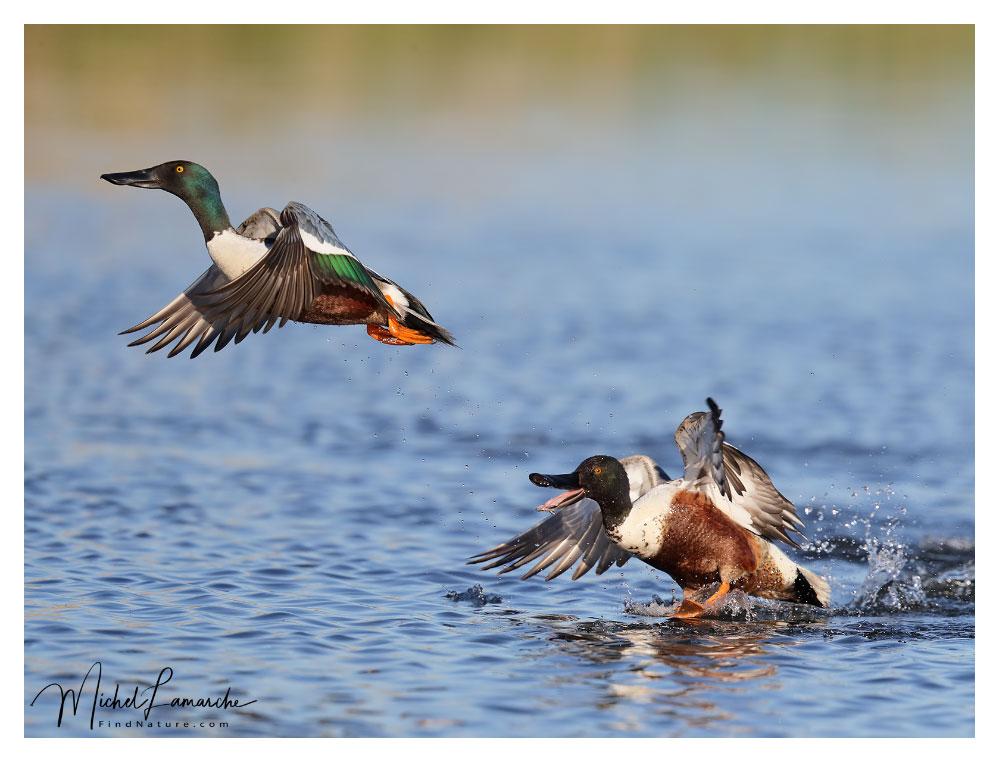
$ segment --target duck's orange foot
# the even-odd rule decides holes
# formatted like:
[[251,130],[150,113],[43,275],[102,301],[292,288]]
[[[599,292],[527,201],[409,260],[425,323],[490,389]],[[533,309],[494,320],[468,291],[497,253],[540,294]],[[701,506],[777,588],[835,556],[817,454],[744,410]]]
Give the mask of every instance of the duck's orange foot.
[[688,598],[684,598],[679,606],[670,616],[677,618],[691,618],[698,617],[704,610],[704,606]]
[[[385,344],[396,345],[430,344],[435,343],[434,339],[419,331],[405,327],[389,314],[388,317],[388,327],[373,325],[367,325],[367,333],[377,340]],[[384,298],[390,305],[394,306],[394,301],[390,295],[383,294]]]
[[705,601],[704,606],[707,606],[711,604],[716,600],[726,594],[730,589],[730,585],[727,581],[723,581],[718,590]]
[[[388,329],[392,336],[400,341],[392,343],[415,344],[430,344],[434,343],[434,339],[416,330],[407,328],[397,321],[390,315],[388,315]],[[387,302],[394,307],[394,301],[389,294],[382,294]]]
[[369,324],[366,328],[368,334],[373,338],[383,343],[391,345],[411,345],[413,342],[408,341],[398,338],[391,333],[389,329],[382,326]]
[[412,344],[433,344],[435,340],[423,333],[414,329],[407,328],[390,316],[388,318],[388,330],[395,339],[399,340],[394,343]]

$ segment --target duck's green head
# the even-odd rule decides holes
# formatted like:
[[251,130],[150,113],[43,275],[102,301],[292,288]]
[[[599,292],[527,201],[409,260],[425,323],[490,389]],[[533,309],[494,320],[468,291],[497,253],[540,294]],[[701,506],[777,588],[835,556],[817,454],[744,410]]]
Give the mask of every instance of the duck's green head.
[[552,487],[569,491],[549,502],[558,504],[548,507],[563,507],[585,497],[591,498],[600,505],[605,526],[611,529],[626,518],[632,507],[629,482],[625,469],[617,459],[607,455],[598,455],[585,459],[571,474],[553,475],[531,473],[529,479],[538,486]]
[[208,170],[196,163],[181,160],[166,163],[146,169],[129,172],[103,174],[100,178],[117,185],[130,185],[135,187],[161,189],[171,193],[185,200],[220,194],[217,182]]
[[113,184],[164,190],[184,200],[198,219],[207,240],[212,234],[229,226],[229,219],[222,203],[218,183],[208,170],[194,162],[180,160],[165,163],[151,168],[128,172],[102,174],[101,178]]

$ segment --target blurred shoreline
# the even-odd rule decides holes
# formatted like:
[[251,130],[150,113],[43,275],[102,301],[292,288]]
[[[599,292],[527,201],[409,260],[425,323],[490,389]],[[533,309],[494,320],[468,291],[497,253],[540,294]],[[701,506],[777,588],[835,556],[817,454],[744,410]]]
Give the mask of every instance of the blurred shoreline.
[[234,141],[252,142],[277,130],[338,135],[390,125],[397,131],[431,132],[477,143],[503,143],[502,131],[513,130],[512,138],[545,130],[584,132],[607,124],[668,122],[694,112],[706,123],[732,118],[731,98],[744,98],[816,112],[829,120],[844,112],[882,114],[893,120],[919,121],[940,110],[964,112],[970,126],[973,108],[974,30],[972,26],[331,26],[37,26],[25,26],[26,177],[50,174],[65,135],[91,135],[108,141],[222,131]]

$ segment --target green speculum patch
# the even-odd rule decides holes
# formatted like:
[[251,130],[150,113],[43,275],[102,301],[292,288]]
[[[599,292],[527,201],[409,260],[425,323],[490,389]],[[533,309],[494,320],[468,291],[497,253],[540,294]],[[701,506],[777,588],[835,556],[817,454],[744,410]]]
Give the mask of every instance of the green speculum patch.
[[357,260],[352,257],[341,255],[317,255],[317,259],[323,268],[329,272],[333,273],[342,278],[361,283],[370,283],[370,278]]

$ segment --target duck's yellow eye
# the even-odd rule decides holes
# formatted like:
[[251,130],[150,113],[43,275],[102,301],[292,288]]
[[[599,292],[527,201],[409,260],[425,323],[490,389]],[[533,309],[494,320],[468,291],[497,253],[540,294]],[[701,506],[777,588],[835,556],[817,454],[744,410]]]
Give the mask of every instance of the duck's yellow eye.
[[178,165],[176,168],[176,170],[179,174],[180,173],[184,172],[184,168],[182,165]]
[[594,470],[594,474],[597,475],[601,474],[602,472],[602,468],[600,467],[596,467]]

